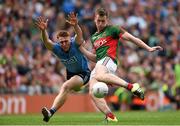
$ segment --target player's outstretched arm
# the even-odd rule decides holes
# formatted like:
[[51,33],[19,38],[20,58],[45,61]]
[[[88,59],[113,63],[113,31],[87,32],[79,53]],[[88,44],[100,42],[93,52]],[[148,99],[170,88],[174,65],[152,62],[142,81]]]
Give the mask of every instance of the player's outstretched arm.
[[52,40],[49,39],[49,36],[46,29],[47,29],[48,21],[48,19],[44,20],[46,19],[44,18],[40,16],[39,18],[38,16],[36,23],[35,24],[41,31],[42,39],[47,49],[52,50],[53,48],[53,44]]
[[158,50],[162,50],[164,49],[160,46],[156,46],[152,47],[149,46],[140,39],[134,36],[127,32],[124,32],[122,36],[123,39],[130,41],[143,48],[150,52],[152,52]]
[[73,12],[71,12],[68,16],[68,20],[66,20],[66,22],[73,26],[74,30],[76,34],[75,38],[76,42],[80,45],[83,43],[84,39],[83,38],[83,34],[81,29],[78,23],[78,21],[77,14],[76,14]]
[[83,45],[83,43],[79,48],[80,51],[90,60],[94,62],[96,62],[96,54],[93,53],[87,50]]

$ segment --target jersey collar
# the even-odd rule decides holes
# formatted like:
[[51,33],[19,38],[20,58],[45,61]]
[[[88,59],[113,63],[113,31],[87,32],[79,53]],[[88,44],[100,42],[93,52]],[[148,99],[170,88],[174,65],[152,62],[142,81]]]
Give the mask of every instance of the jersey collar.
[[104,27],[100,32],[96,31],[96,34],[99,34],[105,31],[105,29],[110,25],[108,25]]

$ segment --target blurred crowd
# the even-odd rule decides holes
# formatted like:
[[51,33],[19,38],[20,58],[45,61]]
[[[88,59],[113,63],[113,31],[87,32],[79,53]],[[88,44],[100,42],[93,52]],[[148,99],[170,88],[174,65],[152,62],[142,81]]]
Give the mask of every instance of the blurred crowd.
[[[64,66],[61,63],[51,52],[46,49],[41,40],[40,31],[34,26],[34,22],[38,16],[44,16],[49,19],[48,30],[50,37],[53,41],[54,35],[58,29],[65,29],[69,31],[73,37],[73,29],[66,22],[67,14],[73,11],[78,13],[79,23],[83,31],[86,42],[86,47],[91,51],[90,37],[96,30],[93,20],[94,12],[95,9],[101,6],[105,7],[109,12],[110,17],[109,18],[110,24],[115,24],[122,27],[135,36],[141,39],[146,43],[151,46],[159,45],[163,47],[164,51],[155,52],[151,53],[134,45],[129,42],[122,41],[119,51],[119,67],[117,71],[118,76],[130,82],[138,82],[147,91],[155,90],[160,91],[173,102],[180,102],[180,15],[180,0],[17,0],[0,0],[0,94],[15,93],[23,93],[31,95],[36,94],[53,93],[57,93],[62,84],[66,79],[66,75]],[[89,65],[92,70],[94,64],[89,61]]]

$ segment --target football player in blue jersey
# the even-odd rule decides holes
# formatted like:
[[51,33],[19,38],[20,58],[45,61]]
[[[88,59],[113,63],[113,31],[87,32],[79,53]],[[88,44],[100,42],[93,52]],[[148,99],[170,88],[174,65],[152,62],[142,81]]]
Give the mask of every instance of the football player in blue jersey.
[[65,30],[60,30],[57,34],[57,42],[52,42],[54,41],[50,40],[47,31],[48,20],[46,18],[46,20],[42,17],[37,18],[36,25],[40,30],[41,32],[43,42],[48,50],[52,51],[61,61],[65,66],[67,71],[67,81],[64,82],[59,92],[59,93],[54,100],[52,107],[48,110],[46,107],[42,108],[42,113],[44,117],[43,120],[46,122],[50,121],[49,120],[53,115],[65,102],[67,98],[68,93],[72,90],[79,88],[85,84],[89,81],[90,74],[90,70],[89,70],[87,61],[86,59],[79,49],[79,46],[83,43],[82,36],[82,32],[80,26],[78,25],[78,21],[77,17],[74,13],[70,13],[69,18],[70,19],[66,21],[71,25],[72,25],[76,34],[75,37],[71,38],[69,33]]

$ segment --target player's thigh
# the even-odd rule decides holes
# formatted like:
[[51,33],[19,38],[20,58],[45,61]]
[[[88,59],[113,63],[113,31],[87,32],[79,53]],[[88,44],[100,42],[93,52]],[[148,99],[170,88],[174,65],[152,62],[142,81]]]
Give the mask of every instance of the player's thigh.
[[97,64],[95,70],[95,74],[101,74],[109,72],[108,71],[107,67],[101,64]]
[[80,76],[76,75],[75,75],[72,77],[64,83],[66,87],[67,85],[69,89],[72,90],[79,90],[82,85],[83,87],[83,80]]
[[100,64],[96,64],[95,68],[92,70],[89,83],[91,84],[89,85],[93,85],[93,81],[94,83],[98,81],[95,79],[98,75],[103,75],[103,74],[108,72],[108,69],[106,68],[107,67]]

